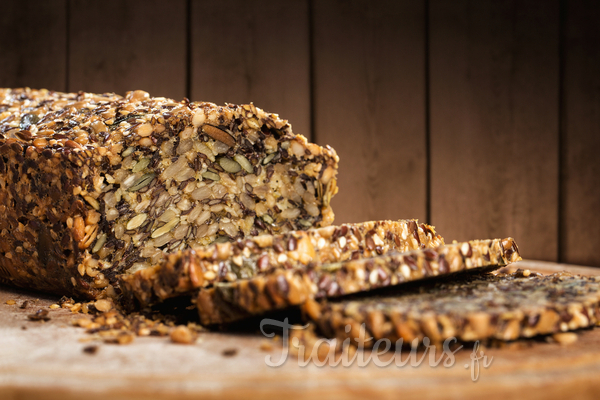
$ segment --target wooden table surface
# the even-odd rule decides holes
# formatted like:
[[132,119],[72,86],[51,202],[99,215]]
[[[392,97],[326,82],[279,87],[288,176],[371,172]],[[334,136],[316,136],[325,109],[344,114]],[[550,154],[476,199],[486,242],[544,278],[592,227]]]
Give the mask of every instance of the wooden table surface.
[[[440,365],[433,367],[426,361],[416,368],[410,365],[381,367],[371,363],[363,367],[355,363],[349,367],[319,367],[313,364],[303,367],[291,356],[281,367],[268,367],[265,356],[277,360],[282,351],[278,346],[267,352],[259,348],[266,339],[258,335],[203,333],[195,345],[177,345],[164,338],[150,337],[138,338],[130,345],[99,344],[99,350],[93,356],[82,351],[87,344],[78,340],[87,336],[83,329],[73,327],[70,322],[76,317],[67,310],[50,311],[51,320],[43,323],[28,321],[26,316],[34,309],[23,310],[18,307],[24,300],[37,300],[36,308],[47,306],[57,301],[55,297],[0,287],[0,400],[44,398],[49,399],[140,399],[155,398],[166,399],[211,398],[276,398],[284,395],[286,400],[298,398],[313,398],[318,395],[328,398],[401,398],[405,399],[444,398],[468,399],[473,398],[500,399],[517,394],[530,399],[576,398],[583,399],[599,398],[600,389],[600,328],[579,331],[579,341],[569,345],[560,345],[554,342],[532,341],[506,348],[484,348],[485,356],[494,359],[488,368],[480,367],[479,378],[475,383],[471,376],[471,349],[458,350],[451,368]],[[596,274],[597,269],[541,262],[523,261],[517,266],[546,273],[566,270],[583,274]],[[227,357],[222,355],[225,349],[237,349],[237,354]],[[16,305],[5,304],[10,299],[17,301]]]

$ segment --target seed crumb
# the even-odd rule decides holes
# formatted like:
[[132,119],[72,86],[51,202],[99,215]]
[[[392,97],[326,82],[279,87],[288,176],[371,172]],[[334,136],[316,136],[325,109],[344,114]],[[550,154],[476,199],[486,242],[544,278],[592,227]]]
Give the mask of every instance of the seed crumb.
[[574,343],[578,340],[578,335],[572,332],[565,332],[563,333],[557,333],[552,336],[555,341],[561,345],[568,345]]
[[61,308],[61,306],[57,304],[53,304],[48,307],[51,309],[56,309]]
[[15,305],[16,303],[16,301],[11,299],[9,300],[7,300],[6,303],[8,305]]
[[197,337],[195,333],[186,326],[180,325],[173,329],[170,334],[170,338],[174,343],[183,344],[191,344],[195,342]]
[[20,306],[20,309],[25,309],[29,306],[29,302],[30,301],[26,300],[25,301],[24,300]]
[[274,348],[273,347],[272,343],[266,340],[263,340],[260,345],[260,350],[265,351],[270,351]]
[[90,346],[86,346],[83,348],[83,352],[87,354],[92,355],[96,354],[98,352],[99,348],[97,345],[88,345]]
[[105,299],[102,299],[95,301],[94,305],[98,311],[103,312],[107,312],[111,310],[113,306],[112,301]]
[[27,316],[29,320],[34,321],[47,321],[51,319],[48,315],[48,310],[42,309],[40,309],[34,313]]
[[222,351],[222,355],[225,357],[232,357],[238,354],[238,349],[234,348],[230,348]]

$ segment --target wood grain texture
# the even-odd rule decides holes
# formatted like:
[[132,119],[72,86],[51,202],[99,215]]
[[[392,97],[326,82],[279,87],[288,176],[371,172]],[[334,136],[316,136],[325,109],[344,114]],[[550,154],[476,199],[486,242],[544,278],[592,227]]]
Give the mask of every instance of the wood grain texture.
[[[92,343],[78,341],[90,337],[80,328],[73,327],[72,322],[82,316],[65,310],[50,310],[51,320],[46,323],[28,321],[26,315],[57,301],[57,297],[0,287],[0,369],[0,398],[4,400],[54,399],[58,400],[105,399],[169,399],[176,400],[204,398],[248,399],[255,398],[312,399],[316,398],[349,399],[396,399],[400,393],[402,399],[469,399],[504,400],[508,398],[521,398],[547,400],[570,398],[577,399],[596,399],[600,386],[600,328],[578,331],[579,340],[571,345],[563,346],[541,340],[515,343],[504,348],[480,348],[486,356],[494,358],[488,369],[480,366],[478,382],[472,382],[470,366],[472,350],[467,347],[455,353],[455,362],[450,366],[430,366],[427,358],[417,366],[379,366],[372,362],[361,368],[356,361],[351,367],[318,367],[312,363],[304,367],[299,367],[297,359],[291,357],[280,367],[267,367],[266,356],[273,362],[279,361],[282,352],[276,344],[272,350],[266,351],[259,349],[266,339],[260,335],[207,332],[201,334],[198,342],[189,346],[170,343],[166,338],[153,337],[137,338],[131,345],[119,346],[96,342],[99,347],[95,355],[86,354],[81,350]],[[516,266],[546,273],[568,270],[583,274],[597,274],[597,269],[536,262],[519,262]],[[223,349],[238,349],[236,356],[226,357],[222,355]],[[28,309],[18,308],[26,299],[31,303]],[[7,305],[6,300],[16,300],[16,305]],[[401,357],[406,360],[409,356],[405,351]]]
[[70,2],[69,53],[69,89],[73,91],[106,92],[113,92],[124,95],[126,91],[139,89],[147,91],[153,96],[163,96],[181,100],[186,94],[186,27],[185,0],[173,0],[168,2],[157,0],[109,0],[97,1],[73,0]]
[[66,21],[66,0],[46,1],[24,0],[4,0],[2,4],[0,16],[0,87],[21,87],[46,88],[51,90],[64,91],[66,87],[66,52],[67,44]]
[[425,121],[425,1],[354,1],[328,0],[313,2],[314,102],[314,123],[317,142],[322,145],[328,144],[335,148],[341,158],[338,179],[339,193],[332,201],[337,223],[355,222],[378,219],[418,218],[424,222],[426,214],[426,146]]
[[600,255],[598,251],[600,232],[600,159],[597,154],[600,143],[600,5],[597,1],[579,1],[567,1],[564,46],[564,66],[562,132],[562,151],[563,158],[561,186],[563,205],[561,212],[562,231],[561,244],[561,259],[566,262],[575,263],[583,263],[600,267]]
[[252,102],[263,110],[279,114],[283,118],[289,120],[295,132],[310,137],[309,25],[307,0],[280,1],[276,0],[261,0],[249,2],[242,0],[226,0],[215,2],[192,1],[191,47],[192,51],[191,95],[193,99],[213,102],[219,104],[227,102],[239,104]]
[[523,257],[556,261],[558,246],[558,87],[559,1],[445,1],[431,0],[430,8],[431,195],[432,221],[447,240],[513,236],[519,244]]

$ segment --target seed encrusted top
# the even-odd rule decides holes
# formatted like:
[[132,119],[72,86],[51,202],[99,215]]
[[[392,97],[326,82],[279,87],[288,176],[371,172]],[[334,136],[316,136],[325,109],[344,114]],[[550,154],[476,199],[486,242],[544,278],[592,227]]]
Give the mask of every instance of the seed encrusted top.
[[[595,325],[600,320],[600,277],[585,277],[564,272],[546,276],[526,270],[518,270],[511,274],[487,274],[476,276],[466,276],[451,281],[437,282],[427,286],[414,288],[409,293],[339,301],[307,302],[304,307],[305,313],[314,320],[325,335],[342,339],[359,337],[360,327],[364,322],[367,335],[377,340],[385,338],[395,341],[401,338],[406,344],[417,338],[420,342],[425,337],[435,343],[454,337],[462,341],[471,341],[487,339],[512,340],[519,338],[568,331]],[[346,326],[351,326],[350,332],[346,332]]]

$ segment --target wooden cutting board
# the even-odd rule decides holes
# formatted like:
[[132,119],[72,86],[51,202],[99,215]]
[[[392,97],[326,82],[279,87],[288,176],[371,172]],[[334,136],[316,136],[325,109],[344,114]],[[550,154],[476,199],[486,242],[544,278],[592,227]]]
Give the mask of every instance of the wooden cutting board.
[[[444,398],[469,399],[473,398],[500,399],[516,394],[531,399],[550,399],[559,398],[598,399],[600,391],[600,328],[579,331],[579,341],[567,346],[542,340],[518,342],[505,348],[480,348],[492,363],[486,369],[480,364],[478,381],[472,381],[471,348],[457,351],[452,367],[432,366],[426,361],[415,367],[410,365],[379,367],[372,362],[365,366],[335,367],[299,366],[297,360],[291,357],[281,367],[268,367],[265,356],[277,361],[282,351],[276,346],[268,352],[260,348],[266,339],[260,335],[213,333],[204,333],[195,345],[180,345],[172,343],[166,338],[138,338],[130,345],[99,344],[99,350],[93,356],[82,351],[89,344],[78,341],[87,336],[82,329],[70,325],[76,317],[67,310],[50,311],[51,321],[41,323],[29,321],[25,315],[58,301],[55,297],[0,287],[0,400],[41,398],[50,399],[184,399],[201,397],[208,398],[280,398],[291,399],[324,396],[328,398],[401,398],[405,399]],[[517,267],[548,273],[564,270],[591,275],[600,273],[597,269],[541,262],[523,261]],[[25,300],[35,301],[35,305],[23,310],[18,307]],[[16,305],[7,305],[6,300],[16,300]],[[227,350],[235,355],[223,355]]]

